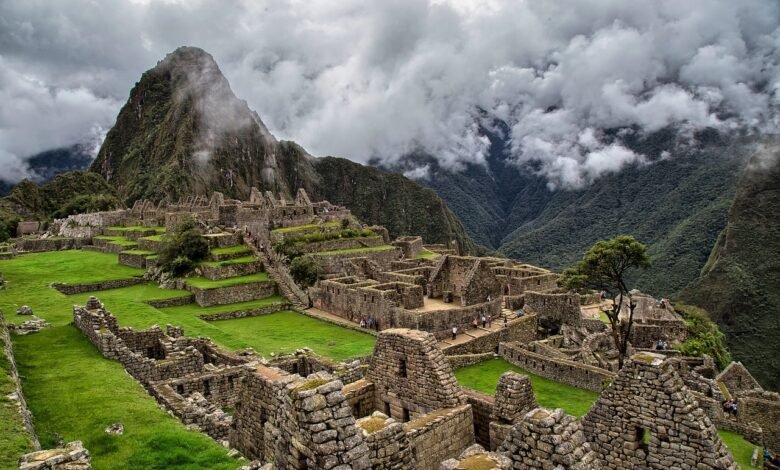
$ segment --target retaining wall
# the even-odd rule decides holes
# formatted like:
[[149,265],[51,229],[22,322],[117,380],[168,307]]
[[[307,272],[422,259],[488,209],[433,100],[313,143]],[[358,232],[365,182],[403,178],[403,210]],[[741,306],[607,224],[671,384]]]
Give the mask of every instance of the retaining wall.
[[51,284],[51,287],[66,295],[71,295],[83,293],[127,287],[140,284],[146,282],[142,277],[104,281],[94,283],[82,284],[71,284],[55,283]]
[[404,427],[411,445],[413,458],[420,470],[436,469],[439,463],[450,458],[456,458],[461,452],[474,443],[473,422],[472,410],[470,404],[458,407],[439,410],[406,423]]
[[206,289],[197,288],[189,285],[186,288],[194,294],[196,303],[202,307],[206,307],[216,305],[230,304],[259,299],[276,294],[276,283],[270,281],[259,281],[229,286]]

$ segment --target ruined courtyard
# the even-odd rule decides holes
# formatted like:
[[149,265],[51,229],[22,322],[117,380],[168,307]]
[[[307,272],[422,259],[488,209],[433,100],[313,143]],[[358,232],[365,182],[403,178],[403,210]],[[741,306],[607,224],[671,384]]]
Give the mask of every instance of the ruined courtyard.
[[[606,302],[598,293],[577,294],[560,289],[557,273],[514,260],[464,255],[457,243],[432,245],[413,235],[391,240],[383,227],[363,227],[347,209],[325,202],[312,202],[302,189],[292,202],[253,189],[245,202],[227,199],[219,193],[168,203],[137,202],[131,209],[71,216],[53,223],[44,234],[39,223],[20,224],[18,237],[0,261],[4,284],[0,294],[6,349],[21,386],[15,393],[25,428],[38,450],[23,457],[21,468],[167,468],[183,464],[198,468],[353,469],[525,468],[618,469],[662,468],[737,469],[732,442],[780,452],[780,395],[764,390],[739,362],[719,371],[710,357],[685,357],[675,350],[655,348],[661,342],[678,343],[686,339],[686,323],[671,304],[639,293],[629,360],[620,370],[607,326],[599,314]],[[191,276],[161,284],[149,277],[165,240],[183,220],[197,220],[209,245],[209,255]],[[321,268],[317,283],[307,289],[293,282],[287,259],[274,248],[294,243]],[[458,380],[459,371],[493,367],[498,360],[506,370],[484,387]],[[571,390],[583,391],[577,410],[539,405]],[[723,412],[721,402],[736,399],[741,409],[736,417]],[[126,449],[153,448],[156,441],[162,450],[147,458]],[[121,435],[103,431],[116,423],[123,425]]]

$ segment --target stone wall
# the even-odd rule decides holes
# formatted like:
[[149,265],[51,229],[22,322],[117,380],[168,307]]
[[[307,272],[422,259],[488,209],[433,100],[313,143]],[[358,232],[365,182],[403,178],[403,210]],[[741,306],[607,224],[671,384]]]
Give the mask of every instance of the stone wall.
[[147,265],[147,257],[152,255],[147,253],[142,254],[123,251],[119,253],[118,262],[123,265],[139,269],[146,269]]
[[321,268],[324,274],[334,274],[346,272],[345,263],[354,258],[366,258],[374,262],[383,267],[389,266],[391,262],[399,259],[401,255],[401,251],[397,249],[373,251],[363,251],[333,254],[329,254],[315,253],[311,255]]
[[496,399],[492,396],[463,386],[463,391],[466,397],[468,403],[472,408],[472,412],[475,438],[476,442],[486,448],[490,446],[490,428],[491,418]]
[[524,348],[521,343],[501,343],[499,347],[499,355],[511,363],[523,369],[536,374],[559,382],[593,391],[599,392],[614,378],[614,374],[604,369],[568,360],[553,358],[533,352]]
[[400,248],[403,254],[403,258],[408,259],[412,259],[422,252],[423,248],[423,242],[422,237],[408,236],[398,238],[391,244]]
[[82,238],[64,238],[22,238],[14,239],[18,251],[35,252],[59,251],[63,250],[79,249],[88,244],[90,240]]
[[726,469],[735,470],[740,469],[718,435],[716,428],[688,391],[675,369],[663,356],[650,353],[638,353],[628,360],[610,385],[601,395],[593,407],[583,419],[583,429],[602,467],[612,469],[667,469],[671,468]]
[[358,420],[356,424],[361,431],[365,442],[369,449],[369,462],[372,470],[413,470],[417,468],[416,464],[412,459],[411,447],[403,425],[379,412],[375,412],[370,416]]
[[317,242],[305,243],[302,247],[303,253],[314,253],[332,251],[364,248],[381,246],[385,244],[384,240],[379,236],[370,236],[368,237],[358,237],[338,239],[328,240]]
[[187,285],[187,289],[194,294],[196,303],[203,307],[236,303],[258,299],[270,296],[276,294],[276,284],[271,281],[256,281],[247,283],[215,288],[203,289]]
[[714,379],[719,383],[723,384],[732,396],[739,392],[756,389],[761,390],[761,386],[744,365],[740,362],[732,362]]
[[259,261],[253,261],[255,262],[237,263],[227,263],[223,265],[212,266],[208,265],[199,265],[198,270],[202,276],[210,280],[220,280],[254,274],[263,271],[263,264]]
[[435,339],[431,334],[415,330],[399,329],[392,329],[383,331],[378,338],[366,378],[375,384],[375,408],[402,422],[406,422],[431,412],[436,409],[456,407],[465,403],[465,398],[452,372],[451,367],[437,346]]
[[363,379],[349,383],[343,387],[343,392],[352,410],[352,413],[355,418],[362,418],[371,414],[374,410],[375,398],[375,389],[374,384]]
[[292,308],[291,304],[284,302],[277,302],[267,307],[221,313],[209,314],[202,314],[198,315],[198,318],[208,321],[216,321],[252,317],[265,315],[278,312],[285,310],[291,310]]
[[[7,406],[13,406],[17,404],[22,423],[27,433],[25,437],[29,442],[31,447],[36,450],[40,449],[40,444],[35,433],[32,414],[29,410],[22,390],[21,381],[16,364],[11,337],[4,318],[2,312],[0,312],[0,339],[3,345],[3,349],[0,355],[4,355],[8,365],[8,373],[10,380],[14,383],[15,391],[15,397],[6,397],[10,402]],[[15,399],[16,404],[12,403]]]
[[404,427],[410,442],[413,458],[417,463],[417,468],[421,470],[435,470],[441,461],[456,457],[468,447],[474,443],[474,429],[471,406],[467,404],[459,407],[439,410],[428,415],[424,415],[413,421],[406,423]]
[[[455,355],[447,355],[446,358],[453,370],[464,367],[476,364],[495,357],[495,353],[491,352],[487,352],[485,353]],[[446,355],[446,351],[444,351]]]
[[581,321],[580,296],[575,293],[545,293],[533,291],[527,291],[525,295],[524,311],[532,313],[537,313],[542,321],[553,322],[560,326],[561,324],[575,325],[579,325]]
[[87,470],[91,469],[91,461],[89,451],[83,447],[82,441],[73,441],[60,448],[41,450],[23,455],[19,460],[19,470]]
[[143,302],[153,307],[160,309],[165,308],[186,305],[194,303],[194,295],[190,295],[186,296],[168,299],[164,299],[148,300]]
[[96,282],[87,284],[73,284],[53,283],[51,287],[64,294],[69,295],[113,289],[127,287],[144,283],[144,279],[140,277],[135,278],[131,278]]
[[450,336],[452,326],[456,324],[461,332],[471,327],[471,323],[475,318],[480,319],[483,315],[492,317],[497,322],[501,312],[501,299],[497,297],[488,302],[482,302],[463,307],[449,309],[422,311],[423,312],[399,310],[396,318],[397,324],[405,327],[417,329],[432,333],[440,340]]
[[448,355],[467,354],[489,352],[498,352],[500,343],[513,342],[518,342],[523,344],[527,344],[536,339],[537,327],[537,319],[536,315],[525,315],[525,316],[511,320],[507,328],[504,328],[476,338],[470,341],[464,343],[448,346],[443,348],[444,353]]
[[753,423],[757,424],[762,430],[763,434],[762,438],[764,446],[770,448],[773,452],[780,453],[780,394],[774,392],[756,391],[747,391],[736,394],[739,409],[737,418],[739,422],[748,424]]
[[683,322],[675,321],[653,320],[645,323],[637,322],[633,322],[630,338],[631,345],[638,348],[653,348],[657,342],[665,340],[674,343],[683,342],[687,337],[687,325]]
[[429,297],[438,298],[451,294],[465,307],[474,304],[486,302],[489,297],[494,299],[499,298],[502,293],[501,285],[493,271],[486,260],[478,257],[464,257],[447,255],[440,258],[431,273],[429,281]]

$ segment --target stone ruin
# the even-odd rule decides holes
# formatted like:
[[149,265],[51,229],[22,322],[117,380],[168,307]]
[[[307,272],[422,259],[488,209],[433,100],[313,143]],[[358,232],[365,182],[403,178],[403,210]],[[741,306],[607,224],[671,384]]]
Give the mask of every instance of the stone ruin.
[[19,466],[19,470],[88,470],[92,468],[88,450],[84,448],[80,441],[75,441],[67,444],[64,447],[46,450],[37,451],[23,455],[20,459]]
[[660,469],[675,468],[720,469],[738,470],[739,468],[718,435],[715,426],[688,391],[679,375],[663,355],[645,352],[633,356],[601,395],[589,413],[584,417],[582,426],[601,466],[608,469]]

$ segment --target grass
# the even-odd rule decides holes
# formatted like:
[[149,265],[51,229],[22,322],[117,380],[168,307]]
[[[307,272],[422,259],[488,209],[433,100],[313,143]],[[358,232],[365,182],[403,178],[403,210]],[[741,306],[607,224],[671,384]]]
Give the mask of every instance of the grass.
[[[751,463],[752,454],[754,448],[758,447],[744,439],[742,436],[733,432],[723,430],[719,430],[718,432],[721,438],[731,452],[736,462],[742,469],[747,470],[752,468]],[[762,448],[759,447],[759,469],[762,465]]]
[[143,255],[147,256],[151,256],[156,254],[156,252],[148,250],[137,249],[133,249],[131,250],[126,250],[121,252],[122,254]]
[[138,239],[141,240],[145,240],[149,241],[162,242],[166,238],[164,234],[159,234],[157,235],[149,236]]
[[439,257],[440,255],[438,254],[425,249],[424,249],[414,258],[417,259],[435,259]]
[[[169,323],[181,326],[189,336],[207,336],[227,349],[252,348],[267,356],[272,352],[289,352],[308,346],[318,353],[339,360],[370,354],[375,341],[373,336],[340,327],[290,311],[251,318],[210,322],[199,319],[195,314],[237,310],[269,304],[281,298],[275,297],[249,302],[203,309],[194,305],[161,309],[145,304],[144,300],[173,298],[190,295],[187,291],[161,289],[151,283],[104,291],[66,296],[48,286],[53,282],[80,284],[131,277],[143,271],[118,264],[116,255],[94,252],[62,251],[22,255],[8,260],[0,260],[0,271],[4,273],[7,286],[0,291],[0,309],[10,313],[23,304],[31,305],[36,315],[52,323],[52,327],[33,335],[15,337],[14,346],[26,397],[35,418],[36,429],[44,447],[53,447],[56,432],[66,441],[82,440],[90,451],[95,469],[129,468],[134,469],[174,468],[179,469],[236,469],[238,462],[227,457],[225,449],[200,433],[187,431],[183,425],[158,408],[154,400],[126,373],[118,362],[103,358],[72,324],[72,305],[84,304],[91,294],[98,296],[117,317],[122,326],[142,328]],[[124,424],[126,433],[120,437],[103,433],[104,428],[116,421]],[[0,447],[13,444],[2,436],[3,428],[11,424],[0,415]],[[25,318],[12,315],[10,321],[21,322]]]
[[340,225],[340,222],[329,222],[321,224],[313,224],[297,226],[281,228],[273,229],[272,232],[275,233],[289,233],[298,231],[315,229],[321,227],[336,227]]
[[224,261],[207,262],[203,262],[199,263],[201,266],[205,266],[214,267],[231,265],[238,264],[249,263],[257,261],[257,258],[254,256],[246,256],[244,257],[236,258]]
[[257,273],[249,275],[236,277],[213,281],[202,277],[193,277],[186,280],[187,284],[193,287],[203,289],[209,289],[232,286],[236,285],[262,281],[269,281],[270,279],[267,273]]
[[180,315],[188,315],[193,316],[197,315],[244,311],[258,309],[270,306],[276,303],[281,303],[286,301],[280,295],[274,295],[261,299],[226,305],[217,305],[206,307],[202,307],[194,303],[185,305],[160,309],[164,314],[173,316]]
[[110,230],[123,231],[141,231],[154,230],[158,233],[165,233],[166,230],[165,227],[157,227],[135,226],[122,227],[118,226],[115,226],[106,228]]
[[484,361],[474,365],[458,369],[453,372],[461,385],[486,393],[493,395],[500,376],[506,371],[515,371],[530,377],[533,389],[540,406],[553,409],[562,408],[566,413],[576,416],[582,416],[588,412],[598,397],[597,393],[563,384],[531,373],[519,368],[500,358],[495,358]]
[[15,392],[16,388],[10,373],[10,362],[4,352],[5,343],[4,338],[0,335],[0,468],[16,468],[18,464],[18,459],[21,454],[33,451],[29,435],[24,427],[18,407],[18,402],[7,398],[9,394]]
[[247,253],[251,251],[249,248],[243,245],[237,245],[229,247],[221,248],[215,248],[210,250],[210,253],[217,255],[232,254],[243,253]]
[[396,249],[396,247],[389,245],[380,245],[382,246],[370,247],[365,247],[348,249],[327,251],[311,253],[314,255],[319,256],[326,256],[342,254],[355,253],[372,252],[387,251]]

